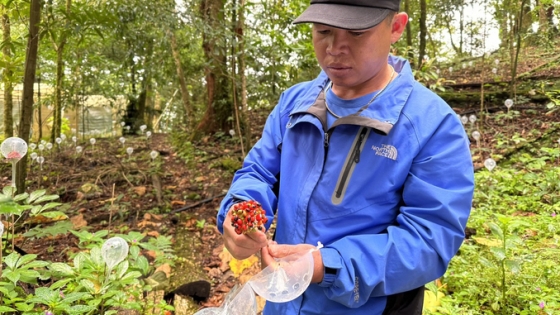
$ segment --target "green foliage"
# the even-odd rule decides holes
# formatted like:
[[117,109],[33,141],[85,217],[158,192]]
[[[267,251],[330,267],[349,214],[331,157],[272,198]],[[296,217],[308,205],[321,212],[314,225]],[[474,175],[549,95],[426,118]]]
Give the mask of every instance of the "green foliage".
[[484,170],[475,174],[476,186],[472,213],[469,222],[469,227],[476,229],[476,235],[465,241],[458,255],[451,261],[448,271],[444,277],[448,292],[437,311],[429,314],[556,314],[560,309],[560,271],[557,267],[560,262],[557,245],[560,240],[558,236],[559,223],[557,215],[560,211],[559,181],[560,171],[557,164],[559,149],[550,147],[532,149],[514,156],[506,163],[502,163],[491,172]]
[[[107,268],[101,252],[101,245],[108,234],[106,230],[95,233],[72,231],[78,237],[81,250],[68,263],[58,262],[51,263],[38,260],[36,255],[21,256],[16,253],[12,253],[2,259],[6,267],[0,275],[0,312],[24,311],[29,314],[46,309],[56,314],[114,314],[123,309],[141,311],[145,309],[142,292],[151,290],[150,286],[143,280],[153,272],[155,266],[173,261],[175,257],[171,248],[170,237],[147,238],[143,233],[133,232],[121,236],[130,243],[130,250],[127,258],[111,269]],[[37,281],[51,279],[51,285],[37,287],[34,294],[28,295],[20,288],[21,283],[37,285]],[[141,253],[140,248],[154,250],[159,257],[152,266]],[[163,301],[159,305],[161,309],[174,309]]]

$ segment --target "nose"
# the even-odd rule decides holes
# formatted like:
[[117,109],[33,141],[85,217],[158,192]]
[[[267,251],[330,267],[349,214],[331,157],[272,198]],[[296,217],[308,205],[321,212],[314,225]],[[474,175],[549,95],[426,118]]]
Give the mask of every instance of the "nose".
[[333,32],[331,36],[329,37],[328,42],[327,50],[327,54],[335,56],[341,54],[344,48],[345,44],[345,42],[344,35],[339,32]]

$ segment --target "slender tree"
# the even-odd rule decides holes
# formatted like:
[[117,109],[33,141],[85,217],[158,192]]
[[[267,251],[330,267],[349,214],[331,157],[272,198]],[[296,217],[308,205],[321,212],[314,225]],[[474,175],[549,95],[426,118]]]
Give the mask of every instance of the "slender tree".
[[419,0],[420,4],[420,10],[419,27],[420,31],[419,36],[418,63],[416,68],[420,69],[422,67],[423,63],[424,56],[426,52],[426,47],[427,27],[426,23],[427,17],[427,5],[426,0]]
[[227,62],[225,42],[226,35],[223,26],[225,0],[201,0],[200,5],[200,13],[207,26],[204,28],[203,37],[203,49],[207,64],[205,67],[205,73],[207,92],[207,105],[205,113],[192,136],[196,139],[205,133],[212,133],[218,131],[226,131],[230,129],[230,124],[228,120],[232,112],[232,104],[229,92],[231,81],[227,75]]
[[11,46],[11,29],[9,13],[7,5],[1,5],[2,13],[3,43],[2,53],[3,51],[5,68],[3,76],[4,92],[4,137],[7,138],[13,136],[13,89],[12,78],[13,74],[11,58],[12,57]]
[[[34,100],[34,85],[36,74],[36,69],[38,53],[39,39],[39,26],[41,19],[41,0],[31,0],[29,24],[29,31],[26,57],[24,71],[24,76],[22,102],[20,117],[20,122],[18,132],[19,137],[28,143],[30,135]],[[25,179],[27,175],[27,167],[28,155],[26,155],[17,163],[16,182],[16,187],[18,192],[23,193],[25,190]]]

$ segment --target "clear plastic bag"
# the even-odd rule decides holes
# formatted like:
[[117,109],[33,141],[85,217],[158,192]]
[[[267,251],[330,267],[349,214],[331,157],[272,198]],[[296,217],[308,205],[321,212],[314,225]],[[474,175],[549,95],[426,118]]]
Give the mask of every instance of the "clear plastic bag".
[[277,259],[275,264],[270,265],[253,277],[248,282],[256,293],[268,301],[279,303],[288,302],[298,297],[306,290],[310,283],[313,273],[314,262],[311,251],[304,254],[296,254]]

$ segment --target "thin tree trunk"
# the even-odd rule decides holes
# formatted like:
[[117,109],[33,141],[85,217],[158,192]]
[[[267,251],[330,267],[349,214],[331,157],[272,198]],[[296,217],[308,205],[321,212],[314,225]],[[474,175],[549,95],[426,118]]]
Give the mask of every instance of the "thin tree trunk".
[[247,87],[247,78],[245,74],[246,64],[245,55],[244,40],[245,18],[245,0],[239,0],[239,16],[237,25],[236,32],[238,43],[238,52],[237,54],[239,62],[238,63],[238,76],[241,82],[241,100],[242,110],[244,114],[242,117],[242,125],[245,126],[243,136],[246,141],[244,147],[246,152],[250,149],[251,145],[250,141],[252,137],[251,130],[248,126],[249,126],[247,119],[248,110]]
[[13,72],[11,69],[11,57],[12,55],[10,47],[11,39],[11,28],[9,16],[7,12],[8,8],[6,6],[2,6],[3,12],[2,18],[3,34],[3,47],[2,51],[4,55],[4,61],[6,62],[6,66],[3,77],[4,89],[4,137],[7,138],[13,136],[13,90],[12,79]]
[[181,92],[182,101],[185,111],[187,118],[189,130],[194,127],[194,112],[190,103],[189,98],[189,93],[182,65],[178,48],[175,34],[173,30],[169,30],[168,33],[170,40],[172,51],[173,58],[175,63],[177,73],[179,80]]
[[[411,23],[407,23],[406,26],[406,36],[407,52],[408,58],[410,62],[414,62],[414,54],[412,48],[412,36]],[[404,0],[404,10],[407,14],[411,15],[410,8],[410,0]]]
[[[56,73],[56,84],[54,106],[53,119],[53,123],[51,133],[51,142],[54,143],[56,138],[60,136],[61,131],[62,127],[62,95],[64,72],[64,51],[67,41],[67,31],[62,31],[59,44],[54,43],[57,56]],[[66,2],[66,29],[69,25],[68,16],[70,15],[72,2],[68,0]]]
[[224,14],[223,12],[225,0],[202,0],[200,10],[202,16],[204,20],[210,27],[211,33],[207,33],[203,34],[203,50],[208,63],[205,69],[206,74],[207,96],[207,107],[204,115],[193,134],[192,138],[196,139],[205,133],[212,133],[218,131],[226,131],[231,128],[231,124],[228,120],[232,112],[232,102],[229,94],[231,82],[227,76],[227,58],[221,51],[226,49],[217,49],[216,46],[224,48],[224,38],[216,31],[223,27]]
[[[510,97],[515,98],[516,94],[516,84],[517,70],[519,55],[521,48],[522,43],[521,42],[522,31],[524,32],[526,28],[517,28],[516,37],[516,42],[515,53],[511,65]],[[525,9],[527,0],[521,0],[521,8],[518,20],[518,25],[524,25],[524,16],[526,16]]]
[[427,5],[426,0],[420,0],[420,13],[419,26],[420,30],[419,39],[420,40],[419,45],[419,52],[417,69],[421,68],[423,64],[423,59],[425,54],[426,46],[426,40],[427,28],[426,24],[427,14]]
[[[35,81],[39,39],[39,25],[41,17],[41,0],[31,0],[29,27],[29,32],[25,63],[24,72],[23,90],[19,129],[18,136],[28,143],[31,127],[33,108],[34,81]],[[27,167],[28,155],[26,155],[17,163],[16,170],[16,182],[17,192],[21,193],[25,192],[25,179],[27,175]]]

